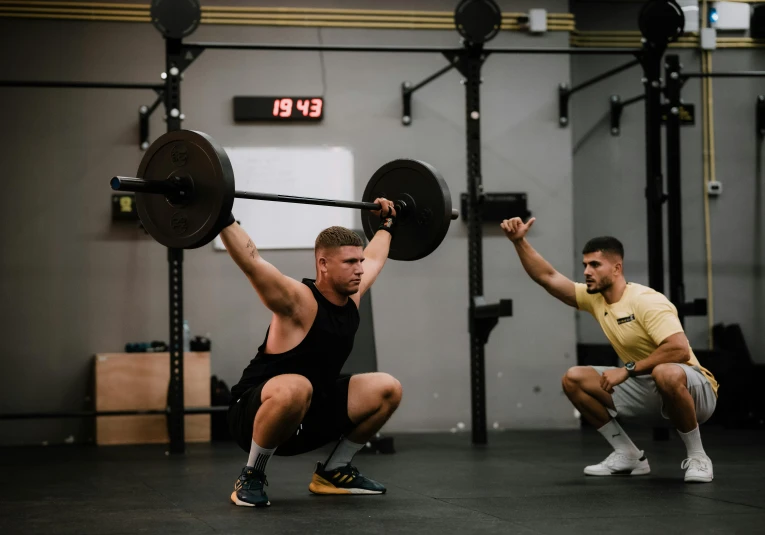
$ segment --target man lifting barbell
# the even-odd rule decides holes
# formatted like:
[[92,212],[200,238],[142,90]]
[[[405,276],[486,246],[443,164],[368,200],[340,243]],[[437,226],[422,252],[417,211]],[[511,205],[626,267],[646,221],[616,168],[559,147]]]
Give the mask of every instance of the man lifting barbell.
[[674,306],[664,295],[645,286],[626,281],[623,272],[623,245],[613,237],[594,238],[586,244],[583,251],[585,283],[575,283],[557,271],[530,245],[525,237],[535,218],[525,223],[518,217],[502,221],[501,228],[513,243],[524,268],[531,278],[563,303],[592,314],[598,322],[621,360],[626,363],[623,368],[599,366],[575,366],[566,371],[562,383],[564,392],[583,417],[607,440],[614,450],[604,461],[584,468],[584,474],[592,476],[631,476],[649,474],[650,468],[644,452],[638,449],[618,423],[616,417],[652,424],[662,424],[668,420],[675,426],[686,447],[687,457],[682,464],[686,482],[710,482],[714,479],[712,463],[703,448],[698,427],[710,418],[716,407],[718,385],[713,375],[700,365],[689,344]]
[[378,231],[364,250],[360,236],[343,227],[331,227],[318,234],[315,247],[316,280],[303,279],[302,283],[284,275],[260,256],[256,246],[243,229],[233,221],[220,235],[231,257],[245,274],[265,305],[273,314],[264,342],[232,390],[232,402],[228,418],[231,435],[250,456],[231,495],[232,502],[241,506],[262,506],[270,504],[264,488],[266,465],[272,455],[294,455],[314,450],[341,437],[327,461],[318,463],[308,490],[317,494],[382,494],[386,490],[383,485],[364,476],[350,464],[353,457],[390,417],[399,405],[402,393],[401,384],[387,373],[369,373],[340,378],[340,372],[351,351],[359,322],[359,301],[375,281],[386,261],[397,214],[391,201],[377,198],[384,211]]
[[[171,248],[199,248],[220,235],[229,253],[248,278],[265,305],[274,313],[264,341],[232,390],[232,401],[228,417],[231,434],[249,455],[230,499],[239,506],[265,506],[270,504],[264,489],[266,464],[272,455],[294,455],[311,451],[340,438],[327,461],[317,464],[309,489],[316,494],[383,494],[385,486],[364,476],[350,464],[353,457],[393,414],[401,400],[401,383],[386,373],[369,373],[340,378],[340,372],[351,351],[359,320],[358,306],[362,295],[371,287],[387,259],[418,260],[433,252],[443,240],[451,222],[460,215],[452,207],[448,185],[434,168],[423,161],[405,159],[390,161],[375,172],[366,186],[362,202],[319,199],[234,190],[234,172],[225,150],[205,133],[184,130],[165,133],[150,146],[140,164],[136,178],[112,177],[112,189],[136,192],[137,212],[146,231],[160,243]],[[358,234],[339,226],[320,232],[315,244],[316,280],[293,281],[263,259],[247,233],[235,222],[231,213],[234,198],[333,206],[361,209],[363,230],[370,241],[365,250]]]

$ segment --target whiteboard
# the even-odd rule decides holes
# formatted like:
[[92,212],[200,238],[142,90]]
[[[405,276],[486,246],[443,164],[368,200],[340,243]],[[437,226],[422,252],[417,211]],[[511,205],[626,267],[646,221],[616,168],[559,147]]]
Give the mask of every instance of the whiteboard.
[[[348,200],[356,200],[353,169],[353,156],[349,149],[340,147],[225,147],[234,171],[237,190],[296,196]],[[355,228],[357,218],[356,210],[345,208],[307,205],[244,199],[234,199],[233,215],[253,240],[258,249],[313,249],[316,237],[321,230],[334,225]],[[213,242],[215,250],[226,250],[219,236]]]

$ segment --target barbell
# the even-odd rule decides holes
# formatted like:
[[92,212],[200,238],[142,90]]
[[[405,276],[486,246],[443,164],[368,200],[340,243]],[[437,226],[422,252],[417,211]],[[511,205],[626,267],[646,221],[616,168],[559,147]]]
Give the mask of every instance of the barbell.
[[146,231],[161,244],[170,248],[193,249],[209,243],[224,229],[236,198],[361,209],[364,234],[371,240],[379,225],[379,218],[371,212],[382,208],[372,201],[378,197],[392,200],[397,210],[397,228],[391,243],[388,257],[397,260],[417,260],[433,252],[445,238],[451,221],[460,215],[453,209],[449,188],[439,173],[427,163],[412,159],[398,159],[385,164],[377,170],[367,184],[361,202],[302,197],[235,190],[234,172],[226,151],[208,135],[198,131],[180,130],[163,134],[148,148],[138,168],[137,177],[114,176],[110,182],[112,190],[135,192],[137,212]]

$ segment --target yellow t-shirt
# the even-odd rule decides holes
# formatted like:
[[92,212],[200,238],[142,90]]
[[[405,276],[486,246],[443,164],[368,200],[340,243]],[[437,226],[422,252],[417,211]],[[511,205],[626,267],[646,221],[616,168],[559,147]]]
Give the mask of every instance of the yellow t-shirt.
[[[649,357],[665,339],[674,334],[684,331],[675,307],[664,295],[648,287],[628,282],[624,293],[619,301],[609,305],[600,293],[592,294],[587,293],[587,286],[582,283],[575,283],[577,308],[590,313],[597,320],[622,362],[639,361]],[[709,381],[717,395],[718,384],[713,375],[701,365],[689,346],[690,356],[688,365],[697,366]]]

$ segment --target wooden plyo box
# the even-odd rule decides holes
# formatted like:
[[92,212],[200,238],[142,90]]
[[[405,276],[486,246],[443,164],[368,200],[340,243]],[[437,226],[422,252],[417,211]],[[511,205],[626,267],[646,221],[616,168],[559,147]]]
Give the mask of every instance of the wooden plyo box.
[[[164,409],[167,405],[167,397],[170,374],[170,353],[105,353],[95,355],[95,399],[97,411]],[[96,444],[101,445],[169,443],[166,417],[162,415],[138,415],[134,416],[102,416],[96,418]],[[188,407],[210,406],[211,400],[210,369],[210,352],[186,352],[184,356],[184,404]],[[210,442],[211,416],[207,414],[185,415],[185,442]]]

